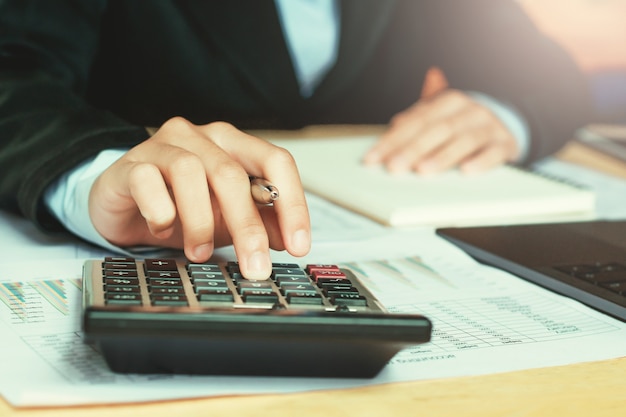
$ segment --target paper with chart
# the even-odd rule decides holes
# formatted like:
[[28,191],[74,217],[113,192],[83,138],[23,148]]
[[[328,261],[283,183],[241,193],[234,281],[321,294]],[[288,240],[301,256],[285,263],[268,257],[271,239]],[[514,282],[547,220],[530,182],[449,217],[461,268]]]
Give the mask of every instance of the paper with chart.
[[[611,319],[570,300],[555,295],[496,270],[479,265],[454,247],[435,236],[431,228],[384,232],[380,236],[350,241],[338,241],[315,245],[311,255],[298,261],[303,263],[320,261],[338,263],[355,270],[383,303],[392,311],[419,312],[429,316],[435,325],[432,343],[407,349],[396,356],[377,378],[369,380],[187,376],[162,376],[117,375],[108,371],[101,357],[93,348],[82,343],[80,331],[80,259],[42,261],[26,266],[22,263],[5,263],[0,266],[0,350],[8,360],[0,361],[0,392],[13,406],[30,406],[128,402],[250,393],[287,392],[348,387],[391,382],[489,373],[619,357],[626,353],[626,324]],[[285,254],[275,254],[276,261],[287,260]],[[229,248],[219,254],[228,258]]]

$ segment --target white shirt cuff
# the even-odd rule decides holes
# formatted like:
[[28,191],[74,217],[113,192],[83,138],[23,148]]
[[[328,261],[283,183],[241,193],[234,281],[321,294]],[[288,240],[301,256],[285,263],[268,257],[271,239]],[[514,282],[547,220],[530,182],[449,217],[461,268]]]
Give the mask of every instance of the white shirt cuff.
[[530,145],[530,130],[523,116],[512,107],[507,105],[492,97],[482,93],[476,92],[467,92],[475,101],[488,107],[510,132],[517,142],[520,152],[518,157],[515,162],[522,162],[527,159]]
[[47,188],[44,197],[44,202],[56,218],[72,233],[92,243],[115,252],[130,254],[126,250],[111,244],[95,229],[89,214],[89,195],[93,184],[100,174],[124,154],[127,150],[117,149],[101,151],[97,156],[84,162],[72,170],[64,174]]

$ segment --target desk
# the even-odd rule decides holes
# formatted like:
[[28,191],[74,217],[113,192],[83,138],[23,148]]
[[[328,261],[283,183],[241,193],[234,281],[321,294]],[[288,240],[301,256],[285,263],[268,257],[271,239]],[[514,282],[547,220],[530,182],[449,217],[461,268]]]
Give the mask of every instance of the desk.
[[0,404],[0,416],[84,417],[95,416],[137,417],[142,416],[248,416],[294,417],[321,416],[327,417],[340,416],[380,417],[385,416],[475,416],[479,417],[500,416],[604,416],[622,416],[626,408],[626,394],[624,390],[624,377],[626,373],[626,358],[612,360],[475,377],[469,377],[393,384],[354,389],[293,394],[214,398],[143,404],[65,408],[39,410],[27,409],[13,409],[2,400]]
[[[626,411],[626,394],[624,390],[624,383],[626,372],[626,357],[612,360],[481,376],[409,382],[340,390],[299,393],[293,394],[226,397],[170,401],[157,403],[70,407],[50,409],[14,409],[0,398],[0,416],[84,417],[95,416],[172,416],[220,415],[293,416],[296,412],[300,416],[388,416],[444,415],[481,417],[511,415],[536,416],[608,416],[623,415]],[[564,153],[566,158],[572,155]]]

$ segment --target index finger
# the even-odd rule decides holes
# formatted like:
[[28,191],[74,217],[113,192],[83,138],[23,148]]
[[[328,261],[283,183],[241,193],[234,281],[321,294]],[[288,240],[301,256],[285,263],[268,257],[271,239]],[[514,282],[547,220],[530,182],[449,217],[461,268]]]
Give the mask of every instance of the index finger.
[[285,149],[272,144],[264,140],[245,133],[232,128],[233,131],[228,133],[228,141],[223,134],[213,135],[217,144],[223,149],[251,175],[264,178],[277,187],[281,195],[274,203],[274,208],[276,212],[281,235],[287,251],[294,256],[304,256],[310,250],[311,240],[310,219],[306,200],[295,160],[291,154]]

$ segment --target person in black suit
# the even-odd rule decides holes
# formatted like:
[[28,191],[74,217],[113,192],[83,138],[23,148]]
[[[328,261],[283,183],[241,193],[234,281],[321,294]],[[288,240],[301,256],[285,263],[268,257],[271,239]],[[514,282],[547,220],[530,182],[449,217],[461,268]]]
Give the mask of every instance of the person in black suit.
[[[57,199],[88,214],[95,242],[124,247],[140,244],[181,247],[191,261],[207,260],[216,245],[233,244],[247,277],[265,278],[269,270],[269,247],[304,256],[310,248],[310,227],[306,203],[294,161],[287,152],[242,131],[249,129],[289,129],[315,124],[354,123],[388,123],[389,129],[366,157],[366,163],[382,163],[393,171],[435,172],[457,166],[466,171],[479,171],[504,162],[528,163],[554,152],[586,121],[588,101],[582,78],[569,56],[540,34],[514,2],[495,0],[458,1],[450,0],[330,0],[337,33],[336,55],[311,89],[303,93],[279,0],[179,1],[151,1],[5,0],[0,5],[0,208],[19,212],[46,231],[68,229],[81,236],[80,227],[72,226],[73,212],[66,213],[62,222],[50,202]],[[281,195],[273,208],[257,207],[250,197],[248,175],[265,177],[279,187]],[[522,148],[506,122],[483,99],[493,100],[522,118],[521,129],[531,140]],[[424,76],[431,67],[441,68],[450,88],[419,101]],[[68,180],[83,198],[60,191]],[[152,136],[145,127],[158,128]]]

